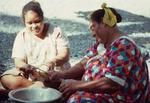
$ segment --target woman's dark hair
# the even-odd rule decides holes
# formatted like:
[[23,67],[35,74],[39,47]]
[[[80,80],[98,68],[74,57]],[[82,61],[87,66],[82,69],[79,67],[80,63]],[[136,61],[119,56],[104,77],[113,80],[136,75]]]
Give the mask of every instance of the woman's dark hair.
[[43,18],[43,12],[39,3],[34,1],[31,1],[28,3],[23,7],[22,14],[23,21],[25,21],[25,17],[24,17],[26,13],[30,10],[31,10],[37,13],[41,18],[43,21],[44,16]]
[[[98,23],[100,23],[104,20],[103,19],[105,12],[105,10],[103,9],[99,9],[93,12],[92,13],[90,16],[90,20],[95,21]],[[121,22],[122,18],[120,14],[116,12],[118,11],[114,10],[116,9],[110,8],[112,12],[113,12],[117,19],[117,23]]]

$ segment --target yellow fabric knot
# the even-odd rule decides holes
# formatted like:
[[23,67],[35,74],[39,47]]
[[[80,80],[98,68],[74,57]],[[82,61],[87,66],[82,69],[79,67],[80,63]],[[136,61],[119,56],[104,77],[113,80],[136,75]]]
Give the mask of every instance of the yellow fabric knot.
[[101,7],[105,10],[105,13],[103,19],[103,23],[104,23],[110,26],[111,27],[113,27],[117,22],[117,18],[116,17],[111,10],[112,9],[110,9],[107,7],[105,6],[108,4],[104,3],[103,3]]

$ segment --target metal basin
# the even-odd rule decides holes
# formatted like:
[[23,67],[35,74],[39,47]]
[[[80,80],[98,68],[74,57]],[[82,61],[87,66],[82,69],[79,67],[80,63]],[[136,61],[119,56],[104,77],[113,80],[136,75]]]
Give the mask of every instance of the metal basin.
[[58,90],[51,88],[21,88],[23,89],[18,89],[10,91],[8,95],[9,95],[10,100],[17,101],[15,102],[28,103],[54,103],[59,100],[62,95],[61,92],[58,91]]

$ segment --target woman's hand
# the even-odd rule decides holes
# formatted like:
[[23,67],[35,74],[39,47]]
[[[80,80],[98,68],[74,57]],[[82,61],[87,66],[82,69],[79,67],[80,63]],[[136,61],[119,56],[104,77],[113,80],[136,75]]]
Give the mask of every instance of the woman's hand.
[[59,86],[63,77],[62,75],[64,74],[61,72],[56,71],[52,70],[51,70],[49,71],[48,72],[48,78],[45,79],[44,84],[45,86],[55,88],[57,89]]
[[74,93],[78,90],[79,90],[79,87],[82,82],[83,81],[78,81],[70,79],[68,80],[62,80],[61,85],[59,87],[60,92],[62,92],[63,96],[62,100],[63,99],[64,100],[68,99],[70,95]]
[[35,67],[31,65],[29,65],[19,68],[20,72],[21,70],[23,74],[26,78],[30,78],[29,77],[33,80],[39,80],[41,78],[41,74],[40,71],[36,71],[39,70]]
[[27,79],[31,73],[32,75],[35,70],[34,68],[36,68],[28,64],[26,64],[26,65],[19,68],[19,69]]

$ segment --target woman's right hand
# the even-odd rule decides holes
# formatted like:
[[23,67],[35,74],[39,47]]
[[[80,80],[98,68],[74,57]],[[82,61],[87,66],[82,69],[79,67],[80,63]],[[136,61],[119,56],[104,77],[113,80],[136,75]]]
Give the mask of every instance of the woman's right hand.
[[19,68],[20,72],[21,70],[23,74],[27,79],[29,76],[29,74],[34,74],[34,73],[36,69],[35,67],[28,64],[24,66]]
[[48,72],[48,77],[49,78],[45,79],[44,84],[45,86],[54,88],[58,89],[58,88],[61,83],[63,77],[63,73],[61,72],[56,71],[52,70]]

